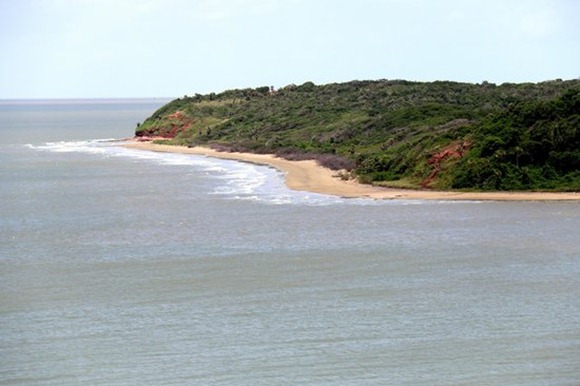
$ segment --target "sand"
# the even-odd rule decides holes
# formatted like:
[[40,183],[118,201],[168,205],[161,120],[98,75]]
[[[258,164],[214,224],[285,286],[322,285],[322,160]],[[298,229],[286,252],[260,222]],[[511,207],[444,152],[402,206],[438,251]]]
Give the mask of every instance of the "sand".
[[200,155],[210,157],[235,160],[270,166],[285,172],[285,183],[290,189],[351,198],[392,199],[446,200],[509,201],[561,201],[580,200],[580,193],[572,192],[555,193],[549,192],[463,192],[420,190],[413,190],[382,188],[358,183],[352,180],[345,181],[339,177],[338,173],[329,169],[322,167],[312,160],[302,161],[289,161],[272,155],[245,153],[238,153],[220,152],[204,147],[186,147],[154,144],[150,142],[134,142],[122,146],[129,148],[151,151]]

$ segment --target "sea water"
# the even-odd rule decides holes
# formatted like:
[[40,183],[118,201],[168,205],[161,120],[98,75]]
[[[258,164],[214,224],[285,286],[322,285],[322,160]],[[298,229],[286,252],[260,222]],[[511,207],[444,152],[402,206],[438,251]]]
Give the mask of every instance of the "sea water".
[[286,189],[281,172],[267,167],[190,155],[156,153],[123,148],[117,140],[131,136],[136,125],[163,104],[160,100],[111,101],[5,101],[0,104],[0,385],[580,385],[580,203],[574,202],[468,202],[347,199]]

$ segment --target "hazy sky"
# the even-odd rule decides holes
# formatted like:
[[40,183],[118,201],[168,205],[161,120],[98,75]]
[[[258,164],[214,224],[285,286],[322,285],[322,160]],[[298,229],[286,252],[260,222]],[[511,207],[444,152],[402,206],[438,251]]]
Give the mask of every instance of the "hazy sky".
[[454,80],[478,83],[485,80],[497,83],[579,78],[580,71],[580,0],[120,0],[0,0],[0,98],[149,97],[175,97],[235,88],[270,86],[278,87],[312,81],[318,84],[361,79]]

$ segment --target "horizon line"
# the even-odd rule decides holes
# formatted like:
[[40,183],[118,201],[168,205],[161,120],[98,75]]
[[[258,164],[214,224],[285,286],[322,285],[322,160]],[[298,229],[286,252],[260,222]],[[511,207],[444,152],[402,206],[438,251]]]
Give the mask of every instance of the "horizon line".
[[88,98],[84,97],[78,98],[62,98],[56,97],[54,98],[0,98],[0,105],[36,104],[73,104],[96,103],[123,102],[129,103],[139,101],[163,101],[177,99],[174,97],[94,97]]

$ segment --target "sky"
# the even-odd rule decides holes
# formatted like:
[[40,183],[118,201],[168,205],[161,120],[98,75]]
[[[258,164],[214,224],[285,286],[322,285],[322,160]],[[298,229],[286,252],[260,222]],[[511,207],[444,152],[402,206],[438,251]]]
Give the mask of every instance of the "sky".
[[420,81],[446,80],[475,83],[534,82],[555,79],[578,79],[580,75],[580,0],[118,0],[0,0],[0,99],[41,98],[95,98],[176,97],[250,87],[298,85],[307,81],[322,84],[354,80],[401,79]]

